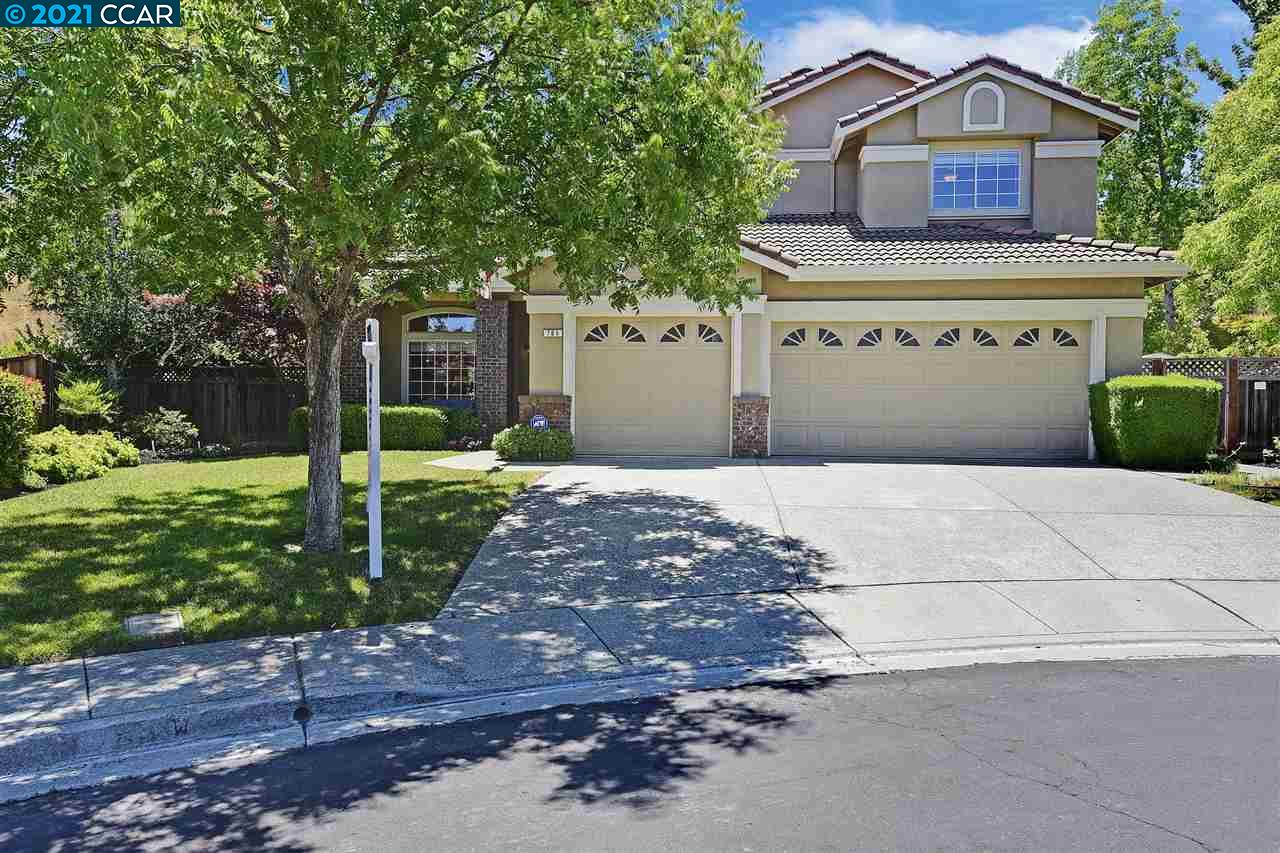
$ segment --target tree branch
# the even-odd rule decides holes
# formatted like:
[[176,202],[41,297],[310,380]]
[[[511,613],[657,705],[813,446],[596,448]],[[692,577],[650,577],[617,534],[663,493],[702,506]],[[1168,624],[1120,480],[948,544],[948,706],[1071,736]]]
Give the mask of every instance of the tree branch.
[[[360,135],[362,139],[366,138],[370,132],[386,102],[397,73],[401,65],[407,56],[411,47],[411,41],[406,38],[398,46],[380,82],[372,103],[366,110],[365,117],[360,130]],[[364,103],[363,93],[358,102]]]
[[245,157],[241,156],[237,159],[240,171],[273,195],[282,195],[295,191],[288,184],[266,175],[257,170]]

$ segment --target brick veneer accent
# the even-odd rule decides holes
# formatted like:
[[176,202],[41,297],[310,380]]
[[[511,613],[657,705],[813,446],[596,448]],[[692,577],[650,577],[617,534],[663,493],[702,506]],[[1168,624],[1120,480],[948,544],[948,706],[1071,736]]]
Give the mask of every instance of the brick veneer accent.
[[[364,336],[365,321],[372,314],[362,314],[351,319],[341,345],[342,349],[339,370],[340,398],[343,403],[365,403],[366,385],[366,366],[363,356],[361,346]],[[387,337],[388,331],[384,328],[380,330],[383,341]]]
[[770,398],[759,396],[734,398],[732,406],[732,455],[738,457],[762,457],[768,455],[768,441]]
[[547,417],[549,425],[554,429],[567,431],[571,429],[572,398],[566,395],[554,394],[530,394],[518,396],[519,423],[527,424],[532,415],[541,414]]
[[494,433],[509,425],[509,374],[508,343],[509,303],[505,300],[477,298],[475,305],[477,314],[476,335],[476,368],[475,379],[477,412],[487,432]]

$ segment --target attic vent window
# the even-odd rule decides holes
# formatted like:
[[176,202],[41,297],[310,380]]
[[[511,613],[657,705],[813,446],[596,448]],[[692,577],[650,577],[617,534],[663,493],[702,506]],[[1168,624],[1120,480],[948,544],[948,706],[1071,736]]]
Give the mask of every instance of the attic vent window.
[[966,91],[963,101],[963,130],[967,132],[1000,131],[1005,130],[1005,96],[1001,87],[991,81],[981,81],[973,85]]

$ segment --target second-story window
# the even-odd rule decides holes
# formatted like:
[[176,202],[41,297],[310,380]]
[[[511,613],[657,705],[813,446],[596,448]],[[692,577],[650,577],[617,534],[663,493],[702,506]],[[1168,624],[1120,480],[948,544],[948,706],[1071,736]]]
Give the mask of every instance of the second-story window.
[[931,205],[935,215],[945,216],[947,211],[1011,213],[1022,210],[1021,181],[1021,154],[1018,150],[939,151],[933,155]]

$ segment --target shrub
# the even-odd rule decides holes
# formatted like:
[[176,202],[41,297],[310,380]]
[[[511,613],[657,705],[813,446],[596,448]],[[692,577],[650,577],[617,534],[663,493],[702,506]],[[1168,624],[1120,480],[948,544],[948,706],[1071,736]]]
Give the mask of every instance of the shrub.
[[[417,406],[383,406],[381,410],[381,424],[382,446],[383,450],[436,450],[444,447],[447,423],[446,414],[440,409]],[[340,443],[342,451],[367,450],[367,411],[365,405],[345,404],[340,407]],[[290,416],[289,431],[291,445],[300,451],[307,449],[310,417],[308,407],[299,407]]]
[[573,435],[567,431],[551,429],[547,430],[536,430],[526,425],[516,425],[501,431],[494,436],[492,446],[500,459],[514,461],[564,461],[572,458],[574,451]]
[[119,395],[105,386],[101,380],[93,379],[78,379],[59,384],[57,391],[58,410],[59,416],[69,423],[75,429],[93,429],[105,427],[111,423],[118,413]]
[[475,411],[469,408],[450,408],[442,410],[446,413],[447,420],[446,433],[447,439],[451,441],[477,438],[483,434],[483,426],[479,416]]
[[1089,390],[1092,425],[1099,456],[1103,461],[1128,467],[1186,469],[1202,469],[1217,443],[1221,388],[1217,382],[1170,376],[1125,376],[1092,385]]
[[290,446],[297,452],[304,452],[308,449],[309,407],[301,406],[296,408],[291,412],[288,423],[288,434]]
[[27,474],[31,436],[38,423],[40,411],[44,404],[44,391],[40,381],[0,371],[0,489],[9,490],[21,486]]
[[193,445],[198,437],[199,430],[182,411],[160,407],[154,411],[145,413],[129,421],[124,427],[124,431],[140,448],[153,450],[161,453],[185,451]]
[[32,437],[29,467],[32,472],[52,483],[65,483],[91,479],[102,476],[113,467],[131,467],[141,464],[141,455],[137,448],[107,432],[76,434],[61,425],[51,430]]

